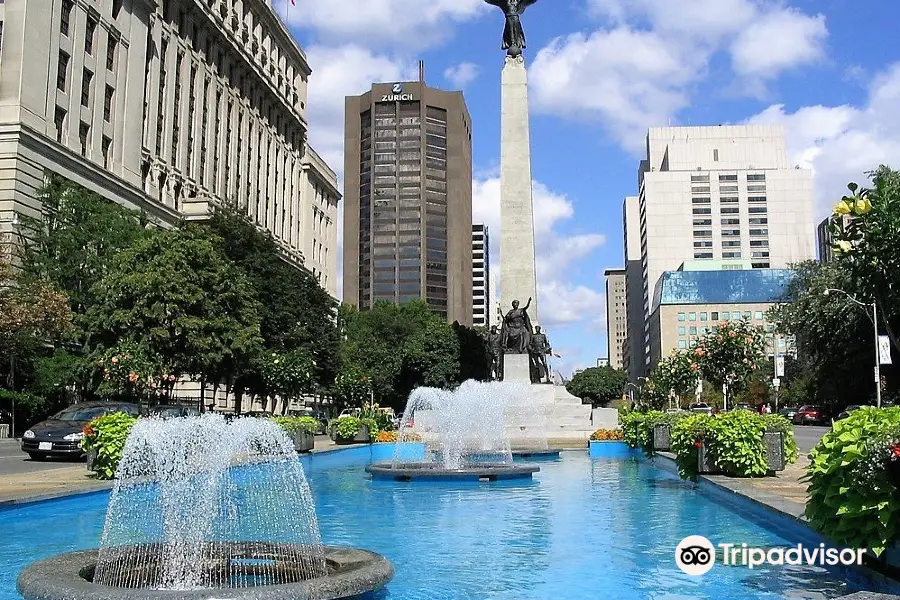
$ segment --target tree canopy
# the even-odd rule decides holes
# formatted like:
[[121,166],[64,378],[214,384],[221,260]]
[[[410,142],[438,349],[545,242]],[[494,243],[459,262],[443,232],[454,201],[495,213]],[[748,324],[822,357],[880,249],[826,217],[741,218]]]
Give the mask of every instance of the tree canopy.
[[624,371],[608,366],[601,367],[590,367],[576,374],[566,386],[567,391],[573,395],[596,406],[605,406],[615,399],[622,397],[627,380],[627,375]]

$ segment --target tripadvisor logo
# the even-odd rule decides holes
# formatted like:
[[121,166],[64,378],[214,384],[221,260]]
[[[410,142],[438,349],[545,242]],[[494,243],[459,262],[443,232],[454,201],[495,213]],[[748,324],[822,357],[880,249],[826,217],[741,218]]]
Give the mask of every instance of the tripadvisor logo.
[[679,568],[688,575],[697,576],[707,573],[716,562],[716,546],[720,549],[719,556],[724,565],[733,566],[745,566],[750,569],[764,565],[779,565],[842,566],[861,565],[866,549],[836,548],[827,548],[823,542],[816,547],[799,545],[788,547],[777,547],[768,549],[751,547],[746,544],[719,544],[715,546],[704,536],[688,536],[679,543],[675,551],[675,561]]

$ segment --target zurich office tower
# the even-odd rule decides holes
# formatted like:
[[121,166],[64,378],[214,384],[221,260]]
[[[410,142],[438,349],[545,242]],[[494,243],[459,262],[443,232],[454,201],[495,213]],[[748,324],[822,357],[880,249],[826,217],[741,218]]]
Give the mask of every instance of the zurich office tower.
[[374,84],[369,92],[345,98],[345,138],[343,300],[364,310],[381,301],[403,303],[423,298],[437,314],[449,322],[472,323],[472,175],[471,120],[461,91],[443,91],[426,86],[422,76],[417,82]]

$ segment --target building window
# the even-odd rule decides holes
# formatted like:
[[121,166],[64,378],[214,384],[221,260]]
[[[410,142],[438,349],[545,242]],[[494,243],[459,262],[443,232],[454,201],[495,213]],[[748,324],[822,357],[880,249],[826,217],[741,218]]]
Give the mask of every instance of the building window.
[[57,86],[58,90],[65,92],[67,87],[67,70],[69,62],[69,55],[64,52],[60,51],[58,63],[57,82]]
[[102,152],[104,168],[108,170],[111,168],[111,146],[112,140],[108,137],[104,136],[102,142]]
[[752,214],[763,214],[767,213],[767,207],[765,206],[752,206],[748,207],[748,212]]
[[696,313],[695,312],[691,312],[690,314],[689,312],[688,319],[690,321],[696,321],[697,317]]
[[73,9],[73,4],[72,0],[63,0],[60,21],[60,32],[67,37],[69,35],[71,14]]
[[114,90],[111,86],[107,85],[105,90],[104,107],[104,122],[111,122],[112,108],[113,106]]
[[683,350],[687,348],[687,345],[685,340],[679,340],[678,343],[678,348]]
[[115,68],[115,61],[117,46],[117,41],[111,34],[108,39],[106,62],[106,66],[108,70],[113,71]]
[[749,197],[748,198],[748,202],[751,203],[764,203],[768,200],[766,196],[751,196]]
[[719,154],[718,149],[714,149],[713,152],[713,160],[716,162],[720,161],[719,160]]
[[764,174],[748,174],[747,177],[747,181],[765,181],[766,179],[766,175]]
[[113,19],[117,18],[119,13],[121,10],[123,4],[123,0],[113,0],[112,9],[112,15]]
[[57,106],[55,110],[54,120],[54,124],[56,129],[56,139],[58,143],[62,143],[63,141],[64,128],[65,124],[66,111],[60,107]]
[[714,311],[710,313],[711,320],[714,321],[718,321],[719,319],[719,313]]
[[79,139],[81,147],[81,155],[87,157],[88,141],[90,128],[88,124],[81,122],[79,128]]
[[693,326],[689,328],[689,334],[692,335],[697,335],[697,327],[695,326]]
[[701,312],[700,315],[700,321],[702,321],[704,322],[708,320],[708,313],[704,312]]
[[740,312],[734,312],[734,311],[730,314],[732,314],[732,320],[739,320],[741,319],[741,315]]
[[718,179],[720,182],[737,181],[737,175],[735,174],[725,174],[723,175],[719,175]]
[[85,68],[83,71],[81,94],[81,106],[87,107],[90,105],[91,85],[93,74],[91,71]]
[[86,54],[91,55],[93,52],[94,39],[97,25],[97,22],[92,18],[88,18],[86,26],[85,40],[84,49]]
[[709,176],[708,174],[706,175],[691,175],[691,181],[692,183],[697,182],[709,182]]
[[678,316],[678,321],[682,322],[685,321],[686,317],[686,314],[684,313],[678,313],[677,318]]
[[755,311],[755,312],[754,316],[755,320],[763,320],[764,316],[763,312],[761,311]]

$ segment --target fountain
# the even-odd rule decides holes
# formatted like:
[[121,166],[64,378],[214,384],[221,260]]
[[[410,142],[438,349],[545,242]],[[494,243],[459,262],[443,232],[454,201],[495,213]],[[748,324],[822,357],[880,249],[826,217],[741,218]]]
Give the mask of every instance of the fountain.
[[18,588],[25,600],[198,600],[202,599],[327,600],[355,596],[381,587],[393,577],[393,567],[386,558],[366,550],[322,545],[311,492],[291,441],[280,427],[264,419],[244,418],[228,422],[220,415],[208,415],[175,419],[141,419],[136,423],[126,443],[109,505],[100,549],[63,554],[30,565],[19,575]]
[[[366,469],[373,477],[405,481],[416,479],[493,480],[529,478],[540,469],[530,465],[514,464],[507,426],[507,409],[514,405],[508,401],[516,391],[516,387],[495,382],[487,383],[468,380],[453,391],[430,388],[418,388],[411,393],[404,413],[392,462],[371,465]],[[420,448],[418,452],[409,449]]]

